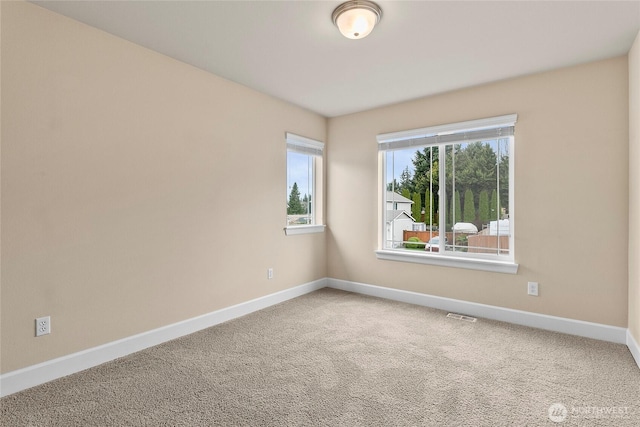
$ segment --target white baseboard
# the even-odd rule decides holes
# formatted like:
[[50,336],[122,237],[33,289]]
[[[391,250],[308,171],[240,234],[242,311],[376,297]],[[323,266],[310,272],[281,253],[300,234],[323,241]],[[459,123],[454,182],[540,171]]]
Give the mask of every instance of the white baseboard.
[[190,319],[69,355],[0,375],[0,398],[46,382],[72,374],[133,353],[198,331],[271,306],[325,287],[337,289],[464,314],[596,339],[627,345],[640,368],[640,347],[627,329],[594,323],[533,313],[395,289],[330,278],[324,278]]
[[622,344],[627,344],[626,328],[612,326],[534,313],[435,296],[413,292],[329,278],[327,286],[332,288],[408,303],[429,307],[451,312],[496,320],[526,326],[585,337]]
[[628,347],[639,368],[640,368],[640,346],[636,340],[634,338],[629,330],[627,330],[626,339],[626,344]]
[[268,307],[322,288],[326,286],[325,278],[219,310],[200,316],[116,341],[4,374],[0,376],[0,397],[6,396],[46,382],[72,374],[130,354],[198,331]]

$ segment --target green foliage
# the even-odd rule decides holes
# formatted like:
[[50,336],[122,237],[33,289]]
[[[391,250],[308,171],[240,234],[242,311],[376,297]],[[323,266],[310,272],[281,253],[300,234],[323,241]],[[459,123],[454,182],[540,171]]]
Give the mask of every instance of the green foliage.
[[464,197],[464,213],[463,217],[464,222],[472,223],[475,222],[476,217],[476,213],[474,200],[474,196],[472,190],[466,189]]
[[455,193],[453,206],[450,206],[451,224],[453,225],[458,222],[462,221],[462,215],[460,199],[460,194],[458,190],[456,190]]
[[436,225],[438,222],[437,213],[434,208],[433,194],[427,189],[425,192],[425,217],[424,222],[428,225]]
[[413,179],[414,191],[422,194],[428,189],[432,188],[432,191],[437,194],[439,177],[438,156],[438,147],[427,147],[420,151],[418,150],[414,155],[413,162],[415,171]]
[[306,214],[311,212],[311,200],[309,195],[305,194],[302,199],[302,204],[304,212],[302,212]]
[[490,220],[499,220],[500,218],[500,206],[498,205],[497,194],[495,190],[493,190],[491,194],[491,200],[489,205],[490,215]]
[[[425,222],[429,225],[429,213],[433,212],[432,224],[438,223],[439,200],[438,195],[441,186],[446,189],[447,199],[446,214],[447,222],[451,221],[451,225],[463,221],[477,224],[497,219],[501,216],[500,207],[509,206],[509,147],[508,140],[497,141],[480,141],[446,146],[446,151],[443,157],[446,164],[445,182],[440,182],[439,150],[443,150],[442,146],[427,147],[416,150],[412,159],[413,168],[405,168],[397,179],[387,185],[390,191],[394,189],[408,199],[420,193],[421,199],[420,207],[425,206]],[[420,220],[418,203],[414,203],[413,215],[416,220]],[[464,197],[464,203],[459,203],[459,196],[453,193],[454,186]],[[473,194],[473,203],[467,203],[467,190]],[[488,201],[490,193],[493,198],[495,193],[495,200]],[[451,210],[455,203],[455,213]],[[466,212],[460,212],[464,206]],[[474,212],[470,212],[473,206]]]
[[412,198],[413,202],[411,210],[412,210],[412,217],[417,221],[415,222],[420,222],[421,220],[421,212],[422,208],[421,203],[421,197],[419,193],[414,193]]
[[[438,147],[428,147],[421,150],[416,151],[412,160],[414,165],[413,187],[413,191],[423,195],[428,191],[436,195],[438,194],[439,186],[439,168]],[[431,202],[433,212],[438,212],[438,196],[434,196]],[[426,197],[423,206],[424,204],[426,216],[428,213]]]
[[414,236],[407,239],[407,243],[405,243],[405,247],[409,249],[424,249],[425,245],[425,242],[422,242],[419,238]]
[[412,176],[410,172],[408,165],[402,172],[400,178],[400,184],[399,188],[403,191],[406,190],[410,193],[413,192],[414,188]]
[[465,235],[457,235],[455,241],[457,246],[467,246],[468,244],[468,237]]
[[490,216],[489,197],[487,189],[480,192],[479,199],[478,211],[479,221],[483,224],[489,222]]
[[500,203],[501,207],[509,207],[509,163],[508,146],[504,143],[500,143],[499,150],[500,159],[499,164],[499,177]]
[[394,178],[393,181],[387,184],[387,191],[395,192],[401,194],[405,197],[410,198],[410,194],[412,194],[415,187],[414,180],[410,170],[408,166],[401,172],[400,178],[400,182]]
[[457,235],[455,241],[456,248],[454,249],[457,251],[467,252],[468,250],[467,245],[468,247],[468,237],[465,235]]
[[[474,195],[479,195],[483,191],[491,192],[496,190],[499,184],[500,190],[499,198],[502,206],[508,206],[508,171],[509,165],[508,146],[501,142],[498,148],[495,143],[473,142],[474,143],[458,144],[446,148],[446,190],[448,194],[452,193],[454,176],[456,189],[463,192],[471,190]],[[495,214],[498,201],[489,204],[489,220]],[[475,202],[481,203],[473,197]]]
[[[453,155],[455,156],[455,173],[456,187],[465,190],[470,189],[475,194],[479,194],[482,189],[488,189],[495,188],[496,184],[496,171],[497,159],[496,154],[490,145],[480,142],[456,145]],[[447,171],[447,182],[450,186],[453,173],[453,168],[449,167]]]
[[289,197],[287,208],[287,215],[298,215],[306,213],[306,209],[300,199],[300,193],[298,188],[297,183],[294,182]]

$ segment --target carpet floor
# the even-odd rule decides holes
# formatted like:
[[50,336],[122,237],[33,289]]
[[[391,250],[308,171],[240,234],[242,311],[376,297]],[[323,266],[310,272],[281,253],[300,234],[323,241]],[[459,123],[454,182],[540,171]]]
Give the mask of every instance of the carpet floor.
[[447,313],[437,310],[329,289],[324,289],[116,360],[0,399],[2,426],[436,426],[542,426],[549,425],[640,426],[640,371],[626,346],[482,319],[474,323],[445,317]]

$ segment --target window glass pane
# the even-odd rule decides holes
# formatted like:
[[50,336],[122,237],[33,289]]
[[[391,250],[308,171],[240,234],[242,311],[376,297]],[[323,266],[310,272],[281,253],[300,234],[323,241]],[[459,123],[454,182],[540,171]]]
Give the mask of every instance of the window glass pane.
[[446,251],[451,255],[478,254],[509,255],[509,240],[511,233],[509,217],[509,169],[511,136],[506,138],[461,143],[405,148],[385,151],[385,214],[384,249],[417,250],[432,252]]
[[314,169],[314,156],[290,151],[287,151],[287,226],[315,224],[313,215]]
[[385,152],[385,163],[386,167],[385,176],[386,195],[385,220],[385,242],[384,247],[388,249],[397,248],[412,250],[424,250],[438,235],[437,229],[439,220],[438,213],[438,147],[426,147],[421,149],[409,148]]
[[445,251],[481,254],[509,255],[509,246],[510,226],[508,209],[509,205],[509,138],[450,145],[446,146],[446,181],[447,219],[446,230],[448,241]]

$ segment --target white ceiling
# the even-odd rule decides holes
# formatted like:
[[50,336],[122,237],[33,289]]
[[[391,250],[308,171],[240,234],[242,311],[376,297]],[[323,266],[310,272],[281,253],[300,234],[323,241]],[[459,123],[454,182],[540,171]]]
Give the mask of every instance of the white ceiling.
[[331,21],[331,12],[341,1],[33,1],[39,5],[210,72],[329,117],[336,116],[452,90],[626,54],[640,30],[640,1],[526,1],[498,2],[476,1],[377,1],[383,10],[383,18],[370,36],[361,40],[350,40],[342,37]]

